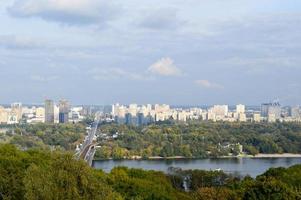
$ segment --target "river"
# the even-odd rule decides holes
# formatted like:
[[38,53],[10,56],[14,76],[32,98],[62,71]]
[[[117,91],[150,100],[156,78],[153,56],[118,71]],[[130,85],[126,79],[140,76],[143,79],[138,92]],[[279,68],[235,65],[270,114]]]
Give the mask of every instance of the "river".
[[261,174],[271,167],[288,167],[297,164],[301,164],[301,158],[218,158],[216,159],[186,159],[164,160],[114,160],[94,161],[93,166],[94,168],[103,170],[106,172],[110,172],[113,167],[120,166],[125,166],[131,168],[140,168],[146,170],[153,170],[167,172],[169,167],[175,167],[180,168],[186,170],[190,169],[194,169],[211,170],[220,169],[227,173],[235,173],[243,176],[248,175],[255,177]]

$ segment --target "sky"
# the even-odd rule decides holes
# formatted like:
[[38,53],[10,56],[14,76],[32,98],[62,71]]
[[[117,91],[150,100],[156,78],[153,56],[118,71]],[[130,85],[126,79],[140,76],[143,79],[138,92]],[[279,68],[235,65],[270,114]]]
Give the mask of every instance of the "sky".
[[277,100],[283,105],[301,105],[301,0],[143,0],[13,0],[0,0],[0,103],[22,102],[27,103],[41,103],[47,98],[57,100],[61,98],[69,99],[73,104],[86,104],[139,103],[165,103],[175,105],[186,105],[239,104],[256,105]]

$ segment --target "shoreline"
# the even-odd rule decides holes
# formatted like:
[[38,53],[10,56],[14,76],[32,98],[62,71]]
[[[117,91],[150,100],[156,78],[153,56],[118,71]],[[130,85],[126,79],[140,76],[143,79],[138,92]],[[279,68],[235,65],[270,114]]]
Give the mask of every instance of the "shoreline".
[[257,158],[301,158],[301,154],[283,153],[285,154],[258,154],[252,157]]
[[115,159],[111,158],[105,159],[96,159],[92,161],[103,161],[114,160],[118,161],[129,160],[186,160],[190,159],[194,160],[201,159],[217,159],[236,158],[301,158],[301,154],[283,153],[285,154],[257,154],[253,156],[254,155],[247,155],[229,156],[222,156],[214,158],[213,157],[205,158],[195,158],[179,156],[165,157],[156,156],[145,159],[137,156],[133,158]]

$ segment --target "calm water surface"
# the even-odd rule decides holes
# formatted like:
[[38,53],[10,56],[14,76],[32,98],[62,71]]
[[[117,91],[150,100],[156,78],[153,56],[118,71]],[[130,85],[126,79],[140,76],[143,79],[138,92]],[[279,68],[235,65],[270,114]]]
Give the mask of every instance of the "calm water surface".
[[146,170],[154,170],[166,172],[168,171],[168,168],[173,167],[181,168],[186,170],[191,169],[196,169],[211,170],[220,169],[228,173],[237,173],[241,175],[249,175],[253,177],[263,173],[268,169],[272,167],[288,167],[297,164],[301,164],[301,158],[220,158],[216,159],[189,159],[167,160],[118,160],[94,161],[93,166],[98,169],[101,169],[109,173],[113,167],[120,166],[125,166],[131,168],[140,168]]

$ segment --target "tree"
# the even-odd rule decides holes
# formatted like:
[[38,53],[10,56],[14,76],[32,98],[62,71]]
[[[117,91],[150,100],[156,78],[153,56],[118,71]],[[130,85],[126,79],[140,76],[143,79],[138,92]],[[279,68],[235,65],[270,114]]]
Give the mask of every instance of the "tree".
[[38,200],[43,199],[47,200],[56,199],[62,199],[67,200],[80,199],[84,200],[89,199],[98,199],[103,200],[120,199],[120,197],[111,190],[111,188],[102,181],[104,174],[93,172],[93,169],[88,166],[82,161],[78,161],[74,160],[73,155],[57,153],[52,156],[52,160],[50,166],[45,166],[31,165],[27,171],[24,181],[26,193],[25,198],[29,200]]
[[299,198],[297,193],[296,193],[289,187],[284,183],[273,178],[266,178],[268,179],[261,180],[257,180],[255,184],[246,190],[244,196],[243,195],[243,200],[293,200],[300,199],[300,195]]
[[221,187],[223,188],[217,187],[218,188],[209,187],[205,187],[203,188],[199,188],[194,194],[194,199],[197,200],[238,200],[239,198],[234,192],[227,188]]
[[0,191],[4,199],[8,199],[15,200],[23,199],[24,193],[25,193],[23,179],[24,175],[24,171],[25,171],[28,164],[26,161],[27,157],[26,153],[24,153],[16,149],[14,146],[10,145],[3,145],[1,146],[0,147]]
[[102,146],[101,148],[97,148],[96,151],[94,158],[97,159],[107,159],[111,158],[112,154],[112,152],[111,148],[106,146]]
[[127,150],[123,148],[119,147],[114,147],[113,150],[112,155],[113,159],[124,159],[127,155]]
[[2,198],[12,200],[21,200],[26,199],[30,200],[51,199],[77,199],[81,200],[92,199],[108,200],[115,199],[122,199],[120,195],[113,191],[106,181],[106,174],[89,167],[84,161],[75,160],[72,154],[57,152],[53,152],[37,150],[25,151],[21,151],[11,145],[2,145],[0,148],[0,189]]

